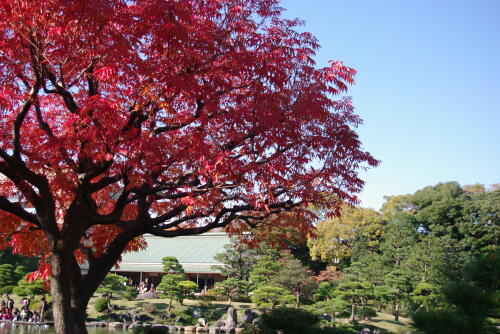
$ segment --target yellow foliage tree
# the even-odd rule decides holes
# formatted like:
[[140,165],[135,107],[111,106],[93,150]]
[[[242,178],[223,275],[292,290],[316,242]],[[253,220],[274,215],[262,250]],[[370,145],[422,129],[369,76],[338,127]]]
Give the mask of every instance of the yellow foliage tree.
[[316,234],[316,238],[309,238],[308,245],[310,249],[311,255],[314,260],[318,259],[332,263],[337,263],[342,260],[348,258],[352,255],[352,248],[356,239],[362,236],[366,237],[370,246],[376,246],[381,238],[382,234],[383,216],[374,210],[346,205],[345,204],[342,208],[342,213],[340,217],[323,221],[317,225]]

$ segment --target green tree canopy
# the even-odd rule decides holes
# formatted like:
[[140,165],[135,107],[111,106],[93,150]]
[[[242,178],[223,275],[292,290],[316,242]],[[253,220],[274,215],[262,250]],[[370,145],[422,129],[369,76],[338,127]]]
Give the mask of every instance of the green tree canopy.
[[162,258],[163,267],[163,271],[168,274],[184,274],[184,271],[182,265],[181,265],[176,257],[168,256]]
[[360,304],[365,304],[368,299],[373,295],[373,286],[368,282],[353,281],[350,281],[339,284],[333,293],[333,297],[339,298],[346,301],[350,303],[351,307],[351,315],[349,319],[352,322],[356,321],[356,310]]
[[301,299],[304,296],[311,296],[318,284],[312,279],[312,273],[298,260],[290,257],[283,265],[280,271],[274,281],[292,293],[296,299],[296,307],[300,309]]
[[249,284],[248,281],[241,280],[231,277],[219,283],[218,282],[215,289],[217,294],[224,296],[228,299],[228,305],[231,305],[233,299],[239,295],[239,294],[243,294],[247,292],[249,288]]
[[182,305],[182,300],[196,292],[198,290],[198,286],[195,282],[188,280],[185,280],[178,282],[178,286],[180,293],[179,301]]
[[380,245],[380,249],[386,262],[390,263],[397,267],[410,255],[410,249],[416,244],[417,238],[417,229],[414,224],[412,215],[405,212],[401,212],[393,215],[384,228],[384,235],[383,240]]
[[253,286],[253,287],[257,288],[266,285],[270,282],[277,276],[282,265],[274,256],[268,255],[263,255],[258,258],[251,271],[249,279]]
[[43,280],[39,279],[32,281],[27,281],[27,274],[18,282],[18,286],[13,289],[13,293],[19,296],[29,296],[44,295],[48,293],[44,286]]
[[424,308],[427,312],[431,307],[439,305],[440,299],[441,299],[441,295],[438,287],[432,284],[424,282],[419,282],[413,290],[411,298],[417,307],[417,309]]
[[235,239],[229,244],[224,246],[226,252],[215,255],[215,259],[225,265],[221,266],[213,266],[213,268],[219,271],[223,276],[240,280],[248,280],[253,265],[255,261],[255,251],[248,248],[246,244],[237,242]]
[[0,267],[0,288],[4,287],[5,286],[11,286],[15,285],[17,281],[16,278],[14,266],[11,264],[1,264]]
[[333,325],[334,321],[337,317],[339,315],[346,312],[349,308],[350,304],[346,301],[339,298],[334,298],[332,299],[318,302],[310,306],[308,309],[312,310],[318,313],[322,313],[326,314],[330,316],[332,325]]
[[162,292],[161,297],[169,299],[168,311],[170,311],[172,305],[172,301],[181,299],[183,295],[181,288],[179,287],[179,283],[184,280],[182,275],[176,274],[165,274],[162,278],[160,283],[157,288],[158,290]]
[[280,287],[272,286],[263,286],[253,291],[251,298],[252,302],[260,307],[265,308],[269,308],[273,309],[277,306],[285,306],[288,304],[293,303],[295,299],[293,295],[285,289]]
[[126,294],[130,294],[130,292],[127,292],[127,288],[125,284],[127,280],[125,277],[115,274],[109,273],[103,280],[97,291],[101,293],[106,294],[106,299],[108,304],[108,308],[111,308],[111,299],[113,298],[113,294],[119,294],[121,295]]
[[187,291],[191,291],[193,289],[197,290],[197,286],[194,287],[185,281],[185,276],[184,271],[181,265],[176,257],[167,256],[162,259],[163,265],[163,269],[166,274],[163,276],[161,281],[157,288],[162,292],[162,297],[169,298],[168,311],[170,311],[172,304],[173,300],[177,300],[182,304],[183,299],[186,295]]
[[106,276],[103,280],[97,291],[101,293],[105,293],[111,296],[112,296],[113,293],[119,293],[123,291],[125,291],[125,284],[127,280],[125,277],[115,274],[109,273],[111,274],[106,275]]

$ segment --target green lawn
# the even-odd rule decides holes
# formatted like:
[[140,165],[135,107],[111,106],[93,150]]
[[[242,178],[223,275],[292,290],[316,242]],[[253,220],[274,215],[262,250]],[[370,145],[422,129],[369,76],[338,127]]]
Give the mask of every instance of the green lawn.
[[372,326],[381,329],[385,330],[389,333],[406,333],[410,331],[416,331],[411,325],[411,319],[399,317],[399,322],[394,321],[394,317],[392,315],[384,313],[378,313],[378,315],[369,321],[359,321],[360,324],[364,324]]

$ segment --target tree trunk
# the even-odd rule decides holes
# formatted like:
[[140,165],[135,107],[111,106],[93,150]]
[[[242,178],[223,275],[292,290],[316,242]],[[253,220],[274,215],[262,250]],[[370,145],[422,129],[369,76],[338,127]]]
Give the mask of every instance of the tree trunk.
[[108,311],[111,311],[112,309],[111,299],[112,301],[112,295],[113,294],[109,293],[106,298],[107,300],[107,305]]
[[300,307],[300,294],[298,293],[296,293],[296,308],[299,309]]
[[54,329],[56,334],[86,334],[85,319],[88,300],[79,293],[79,287],[75,285],[75,275],[71,257],[53,254],[51,258],[51,264],[52,270],[51,283],[52,309],[54,321]]
[[352,301],[351,308],[351,315],[349,319],[349,320],[351,323],[355,321],[356,320],[355,316],[356,310],[356,305],[354,301]]
[[394,315],[394,319],[395,321],[399,321],[399,313],[400,305],[399,300],[397,300],[395,306]]
[[173,301],[171,297],[169,300],[168,308],[167,311],[170,312],[172,305],[172,301]]
[[77,210],[65,218],[65,225],[60,233],[52,233],[48,238],[52,249],[51,260],[51,293],[53,304],[54,329],[56,334],[87,334],[85,323],[87,306],[90,299],[112,267],[113,267],[126,246],[132,239],[144,233],[140,224],[124,230],[115,237],[102,256],[98,257],[89,256],[88,261],[88,272],[83,276],[80,267],[75,257],[74,253],[79,244],[87,225],[80,223],[84,220],[86,210],[81,211]]

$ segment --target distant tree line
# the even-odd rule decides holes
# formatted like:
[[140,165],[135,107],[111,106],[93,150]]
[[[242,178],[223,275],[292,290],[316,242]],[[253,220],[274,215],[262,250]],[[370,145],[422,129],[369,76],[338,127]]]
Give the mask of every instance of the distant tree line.
[[[351,322],[369,318],[382,311],[391,313],[397,322],[401,315],[413,317],[416,326],[425,333],[454,333],[458,329],[463,333],[487,333],[491,328],[487,318],[498,318],[499,300],[499,283],[500,185],[493,185],[487,189],[484,185],[461,186],[453,181],[423,188],[413,194],[387,197],[380,211],[344,205],[340,218],[325,219],[318,223],[315,237],[305,242],[284,238],[281,249],[268,244],[250,248],[244,243],[235,243],[227,247],[226,252],[217,258],[227,266],[217,268],[229,279],[217,285],[217,293],[227,297],[229,303],[239,296],[250,296],[252,301],[261,307],[270,308],[293,304],[298,308],[305,302],[307,310],[329,315],[332,321],[339,316],[348,317]],[[435,323],[446,323],[448,328],[436,327]]]

